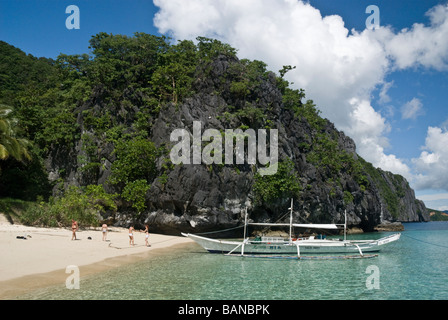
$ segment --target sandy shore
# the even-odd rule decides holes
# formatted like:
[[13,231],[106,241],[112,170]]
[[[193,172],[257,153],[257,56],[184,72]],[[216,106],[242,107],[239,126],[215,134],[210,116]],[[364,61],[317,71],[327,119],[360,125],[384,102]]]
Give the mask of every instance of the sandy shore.
[[[128,230],[123,228],[110,227],[106,241],[102,241],[102,232],[98,229],[81,230],[77,232],[77,240],[71,240],[71,230],[59,228],[40,228],[11,224],[0,218],[0,299],[10,299],[38,288],[51,285],[64,284],[71,273],[66,273],[66,267],[71,266],[78,266],[80,277],[147,258],[154,254],[159,254],[176,246],[193,242],[188,238],[156,234],[150,233],[149,242],[152,247],[145,247],[145,233],[134,232],[134,247],[129,244]],[[27,239],[17,239],[18,235]]]

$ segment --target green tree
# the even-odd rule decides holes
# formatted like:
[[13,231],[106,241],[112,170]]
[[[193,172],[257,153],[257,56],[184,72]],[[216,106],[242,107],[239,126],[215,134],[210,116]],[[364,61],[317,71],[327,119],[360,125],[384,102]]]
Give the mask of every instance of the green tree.
[[160,55],[159,66],[155,71],[150,82],[155,94],[158,98],[158,101],[170,101],[176,103],[191,94],[191,86],[196,65],[197,57],[197,49],[192,41],[181,41],[176,45],[172,46],[164,53]]
[[132,207],[136,209],[139,214],[145,210],[146,206],[146,193],[150,188],[150,186],[145,179],[140,179],[127,183],[122,192],[122,197],[128,202],[132,203]]
[[301,189],[298,173],[295,170],[293,161],[289,159],[282,160],[284,161],[279,161],[277,173],[270,175],[261,176],[259,173],[256,174],[253,188],[255,195],[255,201],[260,204],[265,203],[272,203],[279,199],[289,198],[298,196]]
[[11,107],[4,105],[0,105],[0,159],[4,160],[11,157],[17,160],[22,161],[26,159],[32,159],[28,151],[28,147],[30,146],[30,142],[28,140],[18,137],[17,130],[17,120],[12,115],[13,110]]
[[212,61],[220,55],[224,55],[230,57],[236,57],[237,51],[229,45],[221,42],[221,41],[215,39],[211,39],[206,37],[197,37],[196,39],[198,42],[197,46],[199,50],[199,57],[204,61]]
[[77,220],[82,226],[98,226],[103,214],[107,211],[115,212],[117,208],[115,201],[117,194],[112,194],[106,193],[102,185],[89,185],[85,188],[72,186],[67,189],[61,197],[50,198],[49,202],[40,201],[26,210],[21,217],[21,221],[26,224],[34,225],[57,226],[69,226],[71,223],[71,219]]
[[89,48],[93,51],[94,58],[89,66],[89,76],[93,83],[104,85],[109,91],[118,93],[125,88],[130,86],[137,87],[147,84],[150,80],[153,73],[159,64],[160,55],[168,50],[169,45],[164,37],[158,37],[153,35],[141,33],[135,33],[133,38],[123,35],[111,35],[103,32],[91,37]]
[[146,208],[146,192],[149,190],[151,181],[154,179],[157,172],[156,167],[156,160],[159,156],[159,152],[152,142],[142,137],[135,137],[129,140],[125,139],[118,141],[115,151],[117,159],[113,162],[112,169],[112,174],[110,180],[111,183],[118,186],[121,191],[121,197],[131,203],[132,207],[136,209],[139,214]]
[[122,186],[139,179],[144,179],[149,182],[152,181],[155,176],[156,170],[156,164],[155,162],[159,154],[157,149],[151,141],[141,137],[135,137],[131,139],[123,139],[118,142],[115,149],[116,159],[113,163],[112,168],[112,174],[110,179],[110,183]]

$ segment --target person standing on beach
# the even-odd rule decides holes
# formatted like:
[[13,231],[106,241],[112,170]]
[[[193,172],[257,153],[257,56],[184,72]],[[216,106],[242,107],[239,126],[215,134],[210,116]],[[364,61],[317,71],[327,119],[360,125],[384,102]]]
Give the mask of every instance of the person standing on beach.
[[79,227],[77,221],[76,221],[72,219],[72,236],[71,240],[76,240],[76,231],[77,231]]
[[134,228],[132,225],[129,229],[129,244],[133,246],[134,244],[134,235],[133,237]]
[[143,231],[145,234],[145,243],[147,247],[148,247],[152,246],[149,243],[149,227],[147,223],[145,226],[145,230]]
[[102,240],[105,241],[106,241],[107,234],[108,228],[107,229],[107,224],[103,224],[102,227]]

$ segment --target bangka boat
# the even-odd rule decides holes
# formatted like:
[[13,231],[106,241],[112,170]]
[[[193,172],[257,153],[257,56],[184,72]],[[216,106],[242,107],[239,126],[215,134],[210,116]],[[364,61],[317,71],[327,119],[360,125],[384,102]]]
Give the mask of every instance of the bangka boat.
[[[182,235],[193,240],[205,249],[211,253],[217,253],[231,255],[292,255],[296,258],[303,258],[310,255],[312,256],[326,254],[348,255],[350,257],[372,257],[372,255],[366,255],[366,253],[378,252],[385,245],[395,241],[399,240],[401,234],[397,233],[374,240],[347,240],[346,233],[347,228],[346,219],[346,214],[344,224],[300,224],[292,223],[292,203],[291,201],[290,216],[290,223],[248,223],[246,214],[244,229],[244,237],[241,241],[231,240],[224,240],[214,239],[190,233],[182,233]],[[246,230],[248,225],[259,226],[289,226],[289,238],[264,236],[260,237],[252,238],[247,237]],[[293,238],[292,233],[293,227],[312,229],[340,230],[344,228],[344,239],[328,239],[325,237],[319,237],[313,236]]]

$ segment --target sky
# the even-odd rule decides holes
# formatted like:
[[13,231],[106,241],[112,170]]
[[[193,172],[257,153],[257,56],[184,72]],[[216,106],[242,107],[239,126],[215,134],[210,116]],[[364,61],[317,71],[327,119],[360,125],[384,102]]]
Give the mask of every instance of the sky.
[[[56,58],[60,53],[71,54],[90,53],[88,46],[90,37],[99,32],[132,35],[135,31],[170,36],[174,41],[204,36],[218,39],[238,49],[238,57],[266,61],[270,70],[276,72],[286,65],[297,66],[286,75],[294,88],[304,88],[308,99],[314,100],[321,113],[355,141],[358,154],[375,166],[404,176],[427,207],[442,210],[448,210],[448,0],[256,0],[83,0],[0,0],[0,39],[34,56]],[[73,24],[73,11],[65,11],[70,4],[79,8],[79,29],[67,29],[66,19]],[[365,10],[373,4],[375,9]]]

